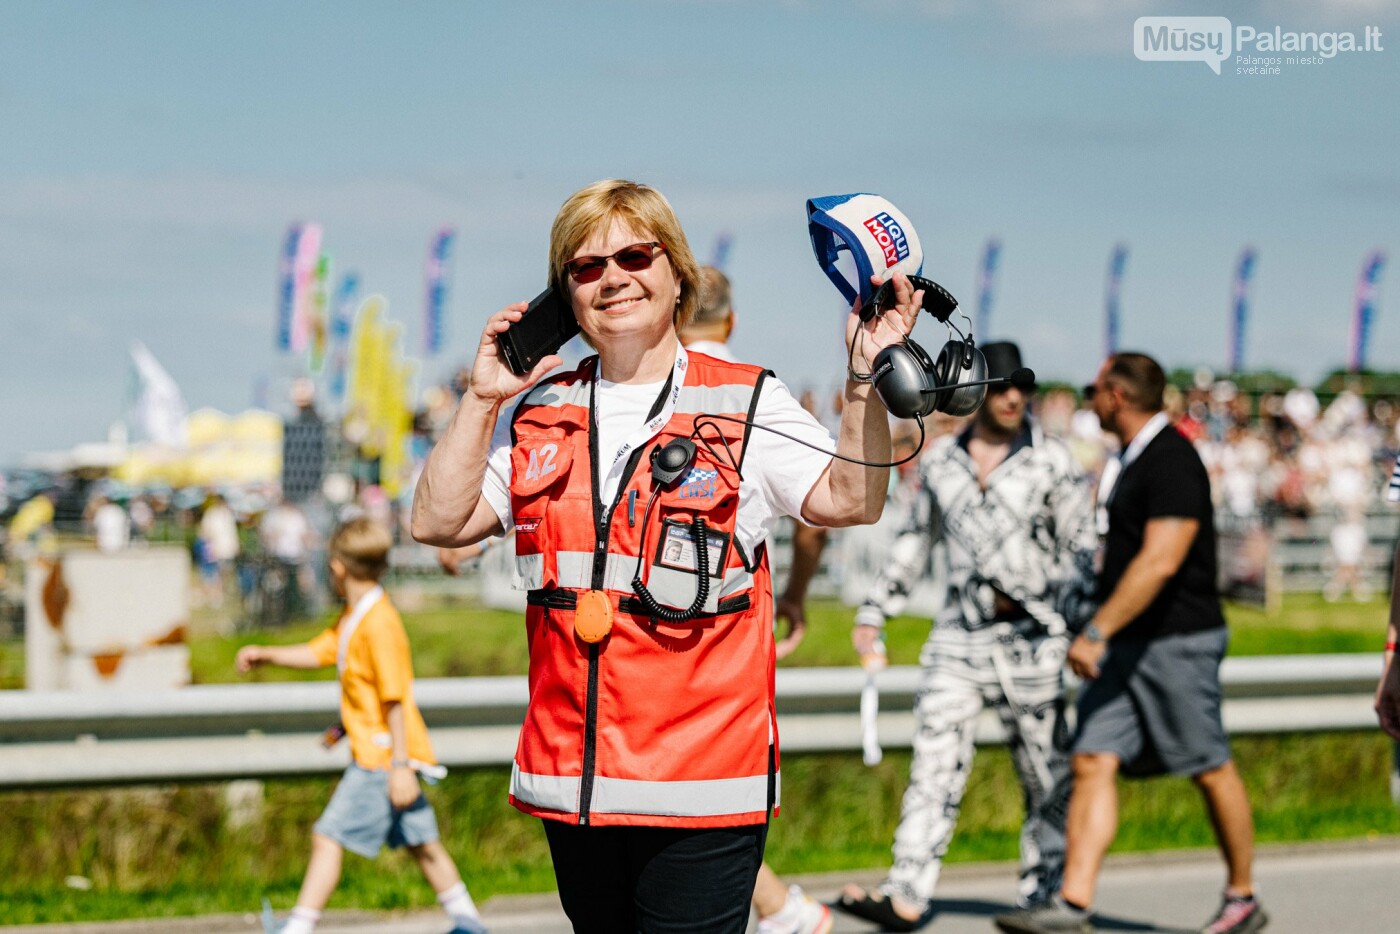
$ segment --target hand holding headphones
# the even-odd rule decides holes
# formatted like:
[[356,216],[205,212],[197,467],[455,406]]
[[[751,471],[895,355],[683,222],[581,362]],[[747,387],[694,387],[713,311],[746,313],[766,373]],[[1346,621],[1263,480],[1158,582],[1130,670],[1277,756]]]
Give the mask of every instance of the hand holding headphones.
[[858,297],[847,320],[846,339],[851,358],[849,364],[852,375],[860,381],[859,373],[871,373],[880,353],[905,341],[912,330],[926,298],[926,290],[916,285],[912,278],[897,269],[890,278],[882,283],[878,276],[871,276],[876,297],[866,304]]
[[[868,192],[812,198],[807,203],[809,235],[819,265],[841,294],[855,305],[847,330],[849,375],[852,379],[870,382],[884,405],[895,417],[919,419],[935,411],[962,417],[973,413],[981,405],[988,385],[1010,383],[1027,392],[1034,384],[1034,375],[1027,369],[993,380],[987,379],[987,362],[970,334],[964,335],[949,320],[958,303],[943,287],[922,276],[923,256],[919,238],[908,218],[886,199]],[[959,336],[947,341],[935,359],[909,337],[919,308],[925,309]]]

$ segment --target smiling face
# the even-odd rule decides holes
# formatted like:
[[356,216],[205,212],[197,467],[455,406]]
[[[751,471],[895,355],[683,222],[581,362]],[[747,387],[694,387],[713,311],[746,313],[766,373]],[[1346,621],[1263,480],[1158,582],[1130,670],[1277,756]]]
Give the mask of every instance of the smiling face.
[[[579,283],[565,273],[564,279],[574,313],[585,334],[601,349],[619,341],[659,342],[671,329],[682,289],[667,252],[657,249],[650,267],[636,271],[623,270],[614,259],[608,261],[600,278],[592,282]],[[612,219],[586,237],[570,257],[610,255],[632,244],[661,240],[651,230],[636,230],[626,220]]]

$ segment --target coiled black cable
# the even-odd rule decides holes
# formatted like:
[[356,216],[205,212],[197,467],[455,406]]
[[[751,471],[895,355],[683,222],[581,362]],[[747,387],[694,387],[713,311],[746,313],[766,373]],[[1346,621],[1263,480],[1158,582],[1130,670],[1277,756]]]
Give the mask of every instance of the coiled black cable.
[[[641,576],[645,547],[640,547],[632,583],[634,592],[650,616],[671,623],[685,622],[700,614],[709,596],[710,581],[707,527],[703,517],[695,513],[690,526],[691,538],[696,550],[696,567],[697,573],[696,596],[689,608],[680,610],[662,606],[644,584]],[[646,529],[657,492],[654,488],[646,506],[642,521],[642,530]]]

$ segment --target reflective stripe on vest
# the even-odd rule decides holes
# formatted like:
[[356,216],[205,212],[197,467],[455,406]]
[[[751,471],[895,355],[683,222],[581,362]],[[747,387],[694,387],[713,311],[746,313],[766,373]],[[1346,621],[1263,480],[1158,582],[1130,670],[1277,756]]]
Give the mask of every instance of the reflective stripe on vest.
[[[682,387],[676,402],[675,411],[685,413],[729,413],[746,411],[751,394],[751,387],[730,385],[712,386],[699,386],[687,385]],[[567,405],[587,407],[590,390],[588,380],[578,380],[570,384],[548,383],[537,387],[528,394],[525,401],[527,405],[545,407],[559,407]]]
[[[556,557],[558,573],[558,586],[562,588],[590,589],[592,582],[592,565],[594,556],[592,552],[557,552]],[[632,580],[637,568],[637,557],[610,553],[607,558],[603,588],[630,593],[632,589]],[[516,558],[516,585],[518,589],[535,590],[543,587],[543,555],[523,555]],[[742,567],[731,567],[726,571],[722,586],[716,590],[712,588],[711,598],[719,599],[753,587],[753,575]],[[694,575],[684,574],[682,583],[693,592]],[[651,573],[654,578],[662,572],[652,567]]]
[[[767,773],[741,778],[660,782],[619,779],[597,776],[594,781],[591,811],[595,813],[614,814],[648,814],[679,817],[708,817],[765,811],[768,806],[768,777]],[[509,792],[519,800],[543,809],[575,814],[578,809],[581,779],[577,777],[563,777],[523,773],[513,764]]]

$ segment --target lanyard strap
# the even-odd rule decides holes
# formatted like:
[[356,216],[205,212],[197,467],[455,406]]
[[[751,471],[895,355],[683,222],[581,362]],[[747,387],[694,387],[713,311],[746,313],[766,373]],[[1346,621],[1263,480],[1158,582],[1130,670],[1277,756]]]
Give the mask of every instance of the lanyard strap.
[[1168,415],[1163,411],[1155,414],[1134,437],[1121,456],[1122,465],[1124,470],[1133,463],[1146,447],[1169,423]]
[[[620,476],[633,450],[651,440],[671,418],[684,382],[688,366],[688,354],[678,340],[676,358],[665,398],[658,413],[628,435],[626,439],[613,456],[610,466],[604,474],[600,489],[606,488],[615,475]],[[601,376],[601,360],[595,370],[593,399],[598,400],[597,383]],[[600,458],[607,456],[605,452],[599,452]]]
[[361,597],[350,611],[339,623],[339,638],[337,654],[337,664],[338,674],[343,678],[350,639],[369,610],[384,594],[382,586],[377,585]]
[[1097,495],[1096,524],[1100,535],[1106,535],[1108,530],[1108,510],[1122,473],[1133,463],[1146,447],[1170,423],[1167,414],[1163,411],[1156,414],[1142,427],[1119,457],[1109,459],[1106,463],[1102,474]]

